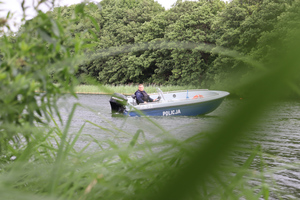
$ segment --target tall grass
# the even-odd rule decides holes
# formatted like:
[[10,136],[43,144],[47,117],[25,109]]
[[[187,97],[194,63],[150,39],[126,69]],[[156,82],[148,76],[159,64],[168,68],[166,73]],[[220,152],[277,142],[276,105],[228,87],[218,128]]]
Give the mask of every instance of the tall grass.
[[[100,85],[79,85],[75,87],[75,91],[78,93],[89,94],[113,94],[114,92],[123,94],[128,95],[132,94],[137,91],[138,87],[138,84],[135,84],[131,85],[104,85],[100,87],[98,86]],[[200,89],[202,88],[197,88],[197,86],[186,86],[166,85],[149,85],[145,84],[145,90],[149,93],[157,93],[157,87],[159,87],[164,92],[181,90],[194,89]]]
[[[69,131],[76,106],[76,104],[71,111],[65,127],[61,130],[52,116],[55,127],[49,129],[46,137],[39,137],[32,141],[31,145],[27,147],[19,158],[4,165],[3,171],[0,176],[1,189],[4,191],[0,193],[0,199],[123,199],[172,198],[172,193],[164,197],[165,193],[158,195],[161,189],[168,186],[164,183],[172,183],[171,193],[177,192],[173,189],[178,189],[172,180],[180,175],[180,172],[188,167],[192,158],[199,145],[207,147],[207,140],[210,140],[212,133],[199,133],[185,140],[176,139],[165,130],[161,130],[160,141],[151,141],[144,136],[143,130],[139,129],[134,133],[127,133],[130,142],[119,143],[111,139],[96,142],[99,148],[96,152],[84,151],[86,147],[81,150],[74,148],[84,126],[74,135],[70,135]],[[250,155],[241,167],[234,166],[233,159],[222,159],[221,165],[213,166],[208,175],[209,179],[204,181],[204,176],[192,186],[195,190],[183,198],[188,199],[210,199],[226,197],[230,199],[245,197],[252,199],[258,199],[262,194],[266,195],[269,191],[266,187],[262,177],[258,171],[255,175],[250,167],[256,157],[263,161],[263,157],[258,157],[262,153],[259,145],[254,150],[250,150]],[[256,187],[265,189],[259,193],[247,182],[252,179],[262,183]],[[13,196],[8,196],[7,191],[12,192]],[[96,125],[100,131],[103,127]],[[208,157],[213,154],[206,152]],[[181,177],[179,182],[186,179]],[[197,171],[194,176],[202,172]],[[185,181],[184,184],[192,184]],[[157,126],[156,123],[150,126]],[[36,130],[37,132],[46,130]],[[188,177],[190,173],[185,173]]]
[[[75,145],[80,138],[84,125],[78,133],[70,135],[70,130],[72,119],[77,105],[74,106],[63,129],[59,127],[57,121],[52,117],[54,127],[49,127],[48,130],[40,129],[31,130],[31,142],[19,148],[19,153],[12,148],[11,157],[1,162],[0,185],[0,199],[128,199],[249,199],[269,199],[270,194],[279,199],[282,191],[277,194],[273,186],[266,179],[267,172],[262,149],[259,145],[253,149],[244,149],[248,156],[242,165],[237,165],[229,155],[236,150],[236,145],[247,131],[258,119],[263,110],[267,108],[269,104],[278,100],[278,92],[283,93],[289,86],[292,77],[300,72],[298,67],[299,59],[297,55],[298,49],[292,48],[279,58],[274,57],[271,63],[273,69],[262,73],[259,77],[255,76],[255,81],[245,83],[244,88],[248,89],[250,98],[241,106],[236,108],[230,116],[217,128],[205,133],[197,133],[193,136],[184,140],[176,139],[159,125],[153,122],[151,126],[158,126],[160,130],[158,141],[148,140],[143,134],[144,130],[126,134],[130,142],[121,142],[111,139],[100,141],[90,136],[99,147],[97,151],[85,151],[89,146],[76,150]],[[100,125],[94,124],[101,131],[113,133],[121,131],[116,128],[111,130]],[[258,161],[260,165],[256,170],[251,167]],[[116,92],[113,87],[99,86]],[[294,54],[293,59],[289,59],[291,54]],[[152,127],[145,126],[145,130]],[[134,89],[133,85],[128,92]],[[175,90],[181,89],[176,86]]]
[[[268,106],[284,97],[286,90],[293,90],[300,95],[300,91],[296,84],[300,73],[299,62],[300,31],[296,30],[288,35],[289,46],[273,45],[273,50],[266,57],[267,63],[262,64],[263,70],[258,69],[254,74],[249,75],[247,81],[237,87],[247,92],[249,98],[240,106],[236,106],[231,113],[221,124],[207,132],[196,133],[191,137],[183,140],[175,138],[159,124],[148,118],[150,125],[131,133],[120,130],[116,127],[106,128],[88,121],[85,122],[95,126],[99,131],[112,134],[122,132],[130,142],[121,142],[116,140],[114,135],[108,139],[100,141],[90,136],[97,148],[92,151],[87,151],[90,143],[80,149],[76,148],[76,143],[80,138],[85,125],[75,134],[70,133],[73,118],[77,104],[73,107],[63,129],[58,124],[57,119],[50,114],[54,126],[43,128],[25,127],[30,139],[17,135],[13,138],[19,141],[19,146],[8,145],[8,149],[1,158],[0,167],[0,199],[77,199],[82,200],[91,199],[156,199],[263,199],[269,199],[271,194],[275,198],[280,198],[282,191],[278,192],[274,186],[266,180],[268,172],[264,159],[266,155],[260,146],[256,146],[252,149],[237,149],[238,142],[244,139],[247,132],[259,119]],[[114,92],[125,93],[132,93],[136,90],[137,86],[120,86],[116,87],[99,85],[100,90],[94,91],[108,93]],[[157,140],[151,140],[144,136],[144,131],[154,126],[158,128]],[[240,150],[247,156],[242,165],[237,165],[231,155]],[[168,86],[160,88],[164,91],[187,89],[193,89],[193,86],[186,88]],[[148,93],[156,92],[156,86],[145,87]],[[230,56],[240,59],[245,58],[235,54]],[[258,169],[251,168],[258,163]],[[16,129],[17,134],[22,131]],[[93,89],[89,88],[85,90],[91,91]],[[255,63],[249,56],[251,62]],[[1,135],[4,130],[0,130]]]

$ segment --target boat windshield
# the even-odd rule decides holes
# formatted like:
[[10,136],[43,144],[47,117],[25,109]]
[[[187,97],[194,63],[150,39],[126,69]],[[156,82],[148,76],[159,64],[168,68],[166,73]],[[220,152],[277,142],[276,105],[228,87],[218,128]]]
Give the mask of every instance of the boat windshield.
[[159,88],[157,88],[157,91],[158,93],[163,99],[165,102],[165,98],[161,89]]

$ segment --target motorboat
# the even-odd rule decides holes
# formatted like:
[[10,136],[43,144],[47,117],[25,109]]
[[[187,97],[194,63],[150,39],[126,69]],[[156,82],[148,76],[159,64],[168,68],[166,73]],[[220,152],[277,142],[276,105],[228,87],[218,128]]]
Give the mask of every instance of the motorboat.
[[172,116],[176,115],[189,116],[194,116],[201,115],[209,113],[213,111],[220,106],[225,97],[229,95],[229,92],[203,89],[185,90],[179,91],[163,92],[157,87],[157,93],[149,94],[154,100],[157,95],[158,101],[152,102],[142,103],[138,104],[135,98],[135,95],[130,96],[126,96],[122,94],[116,93],[111,96],[110,102],[112,113],[120,113],[129,116]]

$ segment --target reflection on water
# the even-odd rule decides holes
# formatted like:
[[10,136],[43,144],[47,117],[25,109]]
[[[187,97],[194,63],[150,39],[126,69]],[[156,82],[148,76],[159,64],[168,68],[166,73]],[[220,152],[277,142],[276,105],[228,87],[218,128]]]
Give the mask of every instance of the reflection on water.
[[[82,148],[91,141],[91,137],[86,136],[90,135],[98,141],[109,139],[124,141],[130,140],[131,138],[138,129],[144,130],[145,134],[148,139],[158,139],[155,137],[164,131],[168,132],[178,139],[184,139],[190,137],[196,133],[209,131],[218,126],[231,110],[243,101],[239,100],[225,99],[219,108],[213,112],[205,116],[189,117],[178,116],[162,117],[151,117],[150,121],[144,117],[132,117],[112,116],[109,103],[110,96],[104,95],[78,95],[79,99],[69,97],[60,101],[59,105],[63,121],[67,120],[73,104],[79,102],[82,106],[78,107],[73,118],[70,133],[76,133],[84,123],[83,138],[78,142],[77,147]],[[274,105],[272,112],[261,118],[260,123],[256,125],[249,131],[246,144],[254,146],[261,144],[264,153],[269,154],[266,158],[270,171],[273,172],[270,176],[275,180],[278,187],[292,196],[282,196],[283,199],[293,199],[300,198],[300,169],[298,168],[300,156],[300,112],[300,102],[286,102],[280,104]],[[96,151],[97,145],[90,148],[90,150]],[[97,126],[93,125],[92,123],[99,125]]]

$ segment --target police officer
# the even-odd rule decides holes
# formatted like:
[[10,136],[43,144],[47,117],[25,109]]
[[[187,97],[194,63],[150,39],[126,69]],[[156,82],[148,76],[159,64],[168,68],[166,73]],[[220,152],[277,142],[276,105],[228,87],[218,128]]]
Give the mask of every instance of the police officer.
[[137,102],[138,104],[142,103],[153,102],[157,101],[157,99],[154,99],[154,100],[151,98],[150,97],[146,92],[145,90],[144,92],[144,88],[143,84],[139,84],[138,89],[135,93]]

